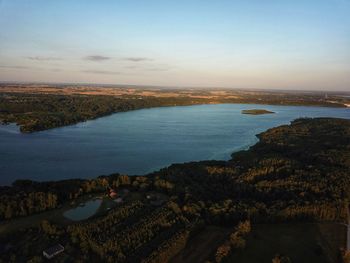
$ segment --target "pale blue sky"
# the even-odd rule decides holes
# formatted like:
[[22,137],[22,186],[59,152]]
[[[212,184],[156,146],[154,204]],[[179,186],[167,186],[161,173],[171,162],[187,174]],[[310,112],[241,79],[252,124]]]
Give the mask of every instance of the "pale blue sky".
[[340,90],[350,90],[350,0],[268,0],[214,1],[118,0],[113,1],[65,0],[0,0],[0,81],[80,82],[93,83],[212,87]]

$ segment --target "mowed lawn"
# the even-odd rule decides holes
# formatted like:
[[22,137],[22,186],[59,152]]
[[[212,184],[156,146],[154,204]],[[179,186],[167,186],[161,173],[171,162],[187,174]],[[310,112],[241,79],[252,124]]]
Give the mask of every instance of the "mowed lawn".
[[247,240],[246,249],[239,251],[235,251],[226,262],[255,263],[271,263],[273,257],[277,254],[281,254],[289,256],[292,262],[305,263],[328,263],[339,262],[339,248],[346,246],[346,226],[333,223],[291,223],[289,224],[260,224],[252,226],[252,231]]

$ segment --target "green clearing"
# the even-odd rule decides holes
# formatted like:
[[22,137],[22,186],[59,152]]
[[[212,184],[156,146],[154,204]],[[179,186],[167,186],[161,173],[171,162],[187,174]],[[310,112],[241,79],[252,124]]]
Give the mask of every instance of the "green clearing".
[[[65,226],[71,224],[75,222],[63,216],[63,214],[70,209],[75,208],[80,204],[96,198],[102,198],[102,203],[93,216],[89,218],[105,216],[110,210],[119,206],[119,205],[110,198],[101,194],[89,194],[81,197],[74,201],[65,203],[62,207],[55,209],[24,217],[20,217],[15,219],[0,222],[0,235],[8,234],[19,230],[28,228],[33,227],[38,227],[43,220],[47,220],[53,223],[61,226]],[[146,195],[154,192],[147,192],[143,193],[135,192],[130,192],[130,193],[123,195],[124,202],[128,203],[133,201],[140,200],[146,200]],[[167,195],[158,194],[161,199],[167,200]]]
[[228,237],[232,230],[232,228],[228,228],[213,226],[207,226],[200,232],[191,238],[189,240],[185,247],[181,252],[171,259],[170,263],[184,263],[201,262],[205,262],[209,257],[215,253],[217,247]]
[[[73,202],[64,204],[62,207],[55,209],[24,217],[20,217],[15,219],[5,221],[0,223],[0,234],[4,235],[18,230],[33,227],[38,227],[43,220],[47,220],[53,223],[60,225],[67,225],[75,222],[63,216],[64,212],[65,212],[73,208],[78,206],[79,204],[98,197],[102,197],[99,193],[98,195],[86,195],[78,199]],[[107,203],[109,199],[105,197],[103,197],[103,201],[100,207],[96,213],[99,215],[105,213],[107,205],[104,203]]]
[[339,262],[339,248],[344,247],[346,242],[346,226],[333,223],[291,223],[289,224],[265,224],[253,225],[251,233],[247,240],[247,244],[245,249],[240,251],[236,251],[224,262],[257,263],[271,263],[274,256],[278,254],[289,256],[292,262],[304,263],[322,263]]

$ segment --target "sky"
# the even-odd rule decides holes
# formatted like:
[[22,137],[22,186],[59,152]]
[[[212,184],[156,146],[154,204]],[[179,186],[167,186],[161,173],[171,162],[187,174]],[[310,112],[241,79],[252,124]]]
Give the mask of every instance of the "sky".
[[329,90],[350,91],[350,0],[200,0],[196,1],[186,0],[169,1],[165,0],[59,0],[55,1],[41,0],[0,0],[0,81],[74,83],[122,84],[182,87],[212,87],[266,89]]

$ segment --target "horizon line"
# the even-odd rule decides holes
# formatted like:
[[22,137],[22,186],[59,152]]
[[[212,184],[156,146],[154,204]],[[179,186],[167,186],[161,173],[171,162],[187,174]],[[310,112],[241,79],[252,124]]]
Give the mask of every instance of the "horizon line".
[[350,90],[325,90],[307,89],[275,88],[250,88],[228,87],[202,86],[170,86],[164,85],[132,84],[124,84],[118,83],[114,84],[108,83],[71,82],[55,82],[33,81],[0,81],[0,85],[12,84],[23,85],[54,85],[69,86],[67,85],[76,86],[106,86],[118,88],[128,87],[139,88],[144,88],[171,89],[175,89],[179,90],[183,89],[214,90],[226,90],[249,91],[261,91],[284,92],[293,92],[308,93],[312,92],[317,93],[350,93]]

